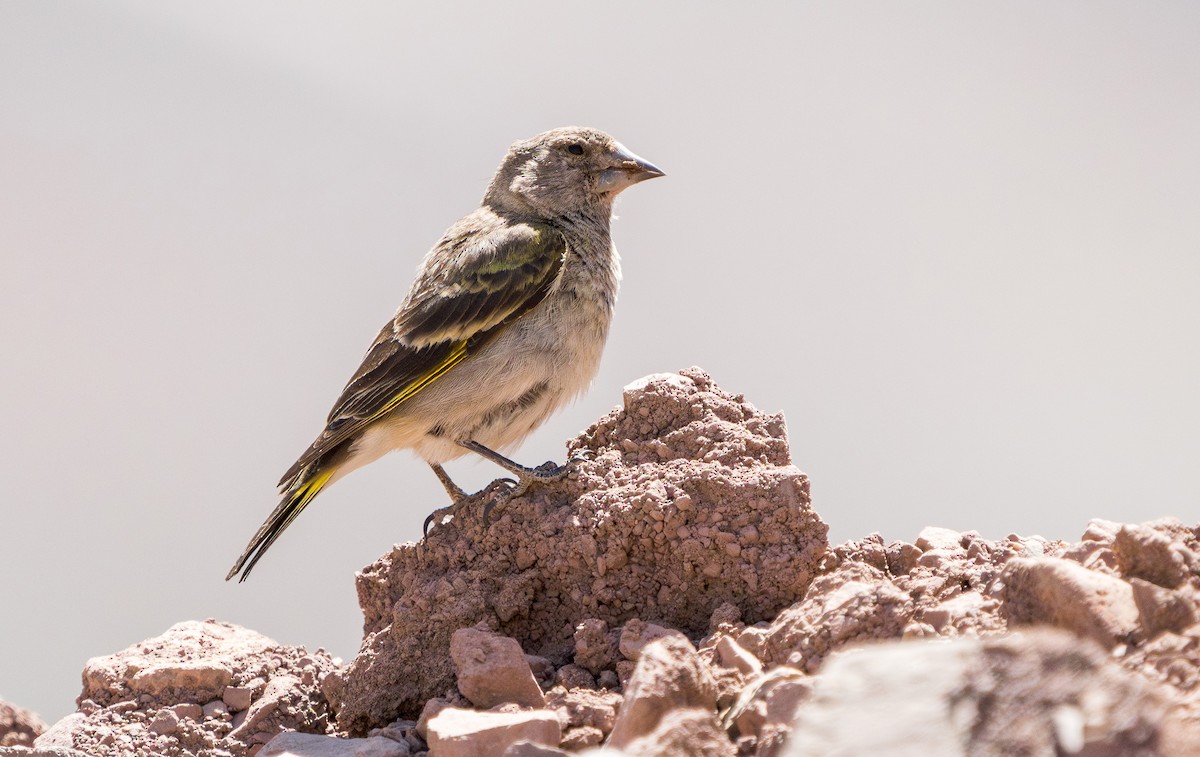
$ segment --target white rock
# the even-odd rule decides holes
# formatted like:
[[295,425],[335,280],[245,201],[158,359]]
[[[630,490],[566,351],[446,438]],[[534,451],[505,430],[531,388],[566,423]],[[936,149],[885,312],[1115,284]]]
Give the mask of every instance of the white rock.
[[343,739],[320,735],[286,732],[273,737],[258,753],[258,757],[408,757],[411,753],[407,744],[380,737],[361,739]]
[[953,551],[961,549],[962,534],[955,530],[939,527],[930,526],[921,530],[915,542],[916,546],[923,550],[940,549]]
[[484,755],[502,755],[508,747],[523,740],[557,747],[561,739],[561,726],[557,714],[548,710],[534,710],[514,712],[482,712],[448,706],[428,721],[427,728],[430,757],[476,757]]

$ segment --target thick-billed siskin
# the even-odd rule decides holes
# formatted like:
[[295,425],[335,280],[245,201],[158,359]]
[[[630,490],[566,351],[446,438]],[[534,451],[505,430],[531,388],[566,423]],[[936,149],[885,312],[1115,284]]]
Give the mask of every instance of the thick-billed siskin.
[[317,494],[348,473],[396,449],[411,448],[430,465],[455,503],[467,495],[449,479],[441,464],[473,450],[517,476],[520,484],[564,474],[566,466],[553,469],[524,467],[495,452],[516,445],[560,407],[586,388],[596,373],[609,326],[620,277],[618,257],[609,232],[615,196],[632,184],[664,174],[601,131],[567,126],[512,145],[486,191],[481,207],[452,226],[421,262],[416,279],[394,318],[386,323],[330,413],[324,430],[280,480],[282,500],[262,525],[225,579],[246,578],[264,553]]

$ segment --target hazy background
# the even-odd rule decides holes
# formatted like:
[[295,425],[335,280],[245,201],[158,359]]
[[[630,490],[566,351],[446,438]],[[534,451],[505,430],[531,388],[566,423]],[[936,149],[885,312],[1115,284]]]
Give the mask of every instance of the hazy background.
[[[0,471],[2,477],[0,693],[53,721],[72,710],[85,658],[117,651],[184,619],[224,618],[288,642],[353,656],[361,633],[352,575],[395,542],[417,538],[423,517],[446,497],[425,465],[406,453],[389,457],[331,488],[297,521],[244,585],[223,583],[223,575],[276,500],[273,483],[308,443],[379,327],[399,303],[419,259],[450,223],[474,207],[509,143],[558,125],[603,127],[669,173],[622,196],[615,233],[626,275],[607,355],[592,391],[531,438],[516,457],[531,464],[563,456],[563,442],[620,401],[620,387],[641,375],[698,364],[763,409],[787,413],[795,463],[811,476],[815,505],[838,541],[872,532],[911,540],[924,525],[1078,539],[1088,518],[1200,520],[1200,5],[1193,3],[760,3],[504,3],[410,9],[393,2],[60,2],[0,3]],[[499,475],[493,465],[457,462],[450,471],[471,487]]]

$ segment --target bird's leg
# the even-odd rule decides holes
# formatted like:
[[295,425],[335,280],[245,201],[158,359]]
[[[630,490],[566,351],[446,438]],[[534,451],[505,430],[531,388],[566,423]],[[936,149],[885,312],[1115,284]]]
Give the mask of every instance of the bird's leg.
[[452,500],[451,505],[435,510],[428,515],[423,524],[423,535],[427,535],[429,527],[434,521],[441,523],[445,516],[451,514],[464,498],[468,496],[465,491],[456,485],[445,470],[440,464],[430,463],[430,467]]
[[470,496],[491,494],[494,489],[503,487],[506,491],[499,497],[488,497],[484,504],[482,516],[485,527],[489,525],[490,513],[497,504],[512,497],[522,495],[530,484],[536,481],[550,481],[560,479],[570,471],[572,464],[588,458],[586,449],[576,454],[564,466],[548,462],[536,468],[524,466],[473,440],[457,442],[463,447],[495,463],[516,476],[516,480],[505,478],[494,481],[475,495],[469,495],[454,483],[441,465],[430,463],[431,468],[453,501],[450,506],[434,511],[426,519],[422,531],[426,535],[431,524],[439,522],[447,515],[452,515],[459,504]]
[[472,451],[493,462],[518,477],[518,484],[523,487],[536,480],[548,481],[561,478],[569,472],[571,468],[570,462],[561,466],[548,462],[536,468],[524,466],[504,456],[473,440],[459,441],[460,446]]
[[[565,465],[558,465],[550,461],[536,468],[524,466],[473,440],[459,441],[462,446],[497,464],[517,477],[517,481],[513,482],[506,495],[501,500],[489,499],[483,509],[483,520],[485,527],[489,524],[489,517],[492,510],[499,503],[523,494],[531,484],[537,481],[551,481],[560,479],[569,473],[574,463],[586,460],[588,456],[585,451],[575,454]],[[497,483],[512,481],[509,479],[501,479]]]
[[[445,470],[440,464],[430,463],[431,468],[451,498],[452,502],[449,506],[431,512],[424,521],[423,528],[423,535],[427,535],[429,527],[435,522],[440,523],[448,515],[452,516],[459,505],[466,499],[475,495],[469,495],[460,487],[456,485]],[[508,488],[517,486],[517,482],[506,478],[493,482],[476,494],[487,494],[498,485]],[[484,507],[483,515],[485,527],[488,522],[488,515],[495,501],[489,498]]]
[[439,464],[434,463],[430,463],[430,466],[450,497],[453,503],[456,503],[468,496],[466,492],[455,484],[443,467]]

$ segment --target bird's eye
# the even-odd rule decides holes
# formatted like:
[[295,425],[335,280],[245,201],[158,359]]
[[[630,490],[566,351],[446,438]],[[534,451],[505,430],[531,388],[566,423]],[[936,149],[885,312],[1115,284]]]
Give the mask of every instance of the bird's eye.
[[576,155],[581,155],[585,152],[583,146],[577,143],[574,143],[569,145],[567,149],[571,154]]

